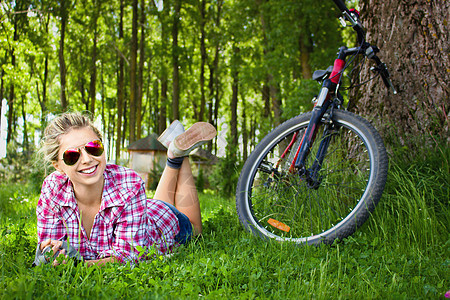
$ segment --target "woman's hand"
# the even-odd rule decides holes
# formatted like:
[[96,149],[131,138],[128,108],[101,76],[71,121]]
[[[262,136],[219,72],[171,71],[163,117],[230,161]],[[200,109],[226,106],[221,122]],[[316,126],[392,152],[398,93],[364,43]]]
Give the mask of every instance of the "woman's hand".
[[[55,257],[56,254],[57,256],[55,259],[52,264],[55,266],[60,264],[61,258],[60,260],[61,254],[63,258],[62,263],[63,264],[67,263],[65,259],[66,257],[65,249],[62,249],[61,247],[63,243],[62,241],[49,239],[44,241],[40,244],[40,248],[41,252],[45,254],[47,252],[52,251],[52,253],[51,257]],[[45,249],[47,248],[48,250]]]

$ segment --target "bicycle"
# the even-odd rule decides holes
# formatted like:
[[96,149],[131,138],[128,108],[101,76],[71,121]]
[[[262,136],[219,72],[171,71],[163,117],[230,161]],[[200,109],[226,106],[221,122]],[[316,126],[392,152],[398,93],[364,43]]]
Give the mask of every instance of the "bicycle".
[[341,47],[332,67],[314,72],[313,79],[323,83],[320,92],[314,101],[315,105],[312,111],[293,118],[281,124],[265,136],[250,155],[244,165],[239,178],[236,191],[236,205],[239,218],[245,229],[265,239],[274,239],[278,241],[290,241],[300,244],[332,244],[334,240],[346,238],[355,232],[368,218],[381,198],[387,178],[388,160],[383,142],[378,132],[368,121],[343,108],[344,100],[340,92],[342,75],[349,63],[359,54],[375,62],[373,70],[380,76],[386,86],[396,92],[389,78],[389,73],[386,66],[377,56],[379,49],[365,41],[365,33],[356,10],[349,10],[342,0],[333,0],[342,13],[341,22],[344,27],[349,22],[357,34],[358,46],[353,48]]

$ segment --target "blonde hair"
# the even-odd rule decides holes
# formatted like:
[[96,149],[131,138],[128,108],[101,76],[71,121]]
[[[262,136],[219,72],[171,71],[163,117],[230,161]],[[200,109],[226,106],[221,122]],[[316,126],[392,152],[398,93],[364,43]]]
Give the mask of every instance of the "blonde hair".
[[60,137],[65,134],[69,132],[73,129],[85,128],[86,127],[91,128],[96,135],[102,140],[102,135],[99,130],[95,127],[88,116],[80,113],[64,113],[56,118],[50,122],[44,131],[44,136],[42,140],[42,144],[41,151],[43,155],[45,162],[50,163],[58,161],[58,156],[60,145]]

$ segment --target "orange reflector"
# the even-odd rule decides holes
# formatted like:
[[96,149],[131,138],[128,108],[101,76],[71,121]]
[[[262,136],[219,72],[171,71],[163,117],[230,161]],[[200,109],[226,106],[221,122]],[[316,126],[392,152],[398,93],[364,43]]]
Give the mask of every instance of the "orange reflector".
[[288,232],[290,231],[290,227],[287,225],[281,222],[274,219],[270,218],[267,222],[272,226],[283,231]]

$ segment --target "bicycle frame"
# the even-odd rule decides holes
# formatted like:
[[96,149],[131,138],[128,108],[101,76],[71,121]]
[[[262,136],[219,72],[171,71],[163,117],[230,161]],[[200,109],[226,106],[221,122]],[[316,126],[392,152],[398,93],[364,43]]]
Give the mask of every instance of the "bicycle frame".
[[[333,109],[338,108],[342,101],[339,92],[341,76],[346,66],[346,60],[348,56],[362,54],[376,63],[374,70],[380,74],[385,85],[393,90],[396,95],[396,91],[389,78],[389,74],[385,64],[375,55],[379,50],[365,41],[365,32],[357,16],[350,11],[341,0],[333,0],[343,14],[344,21],[349,21],[357,34],[357,39],[360,46],[352,48],[341,47],[337,57],[334,62],[333,68],[329,78],[324,80],[310,119],[309,123],[290,168],[291,172],[298,170],[300,176],[309,183],[311,187],[316,188],[319,186],[320,182],[317,177],[328,148],[331,137],[329,134],[329,128],[333,126],[332,121],[332,115]],[[326,124],[323,134],[323,138],[319,146],[314,163],[310,169],[306,170],[306,160],[309,154],[321,122]],[[281,160],[294,144],[297,138],[295,134],[290,143],[281,157]],[[322,121],[326,113],[330,108],[330,114]]]

